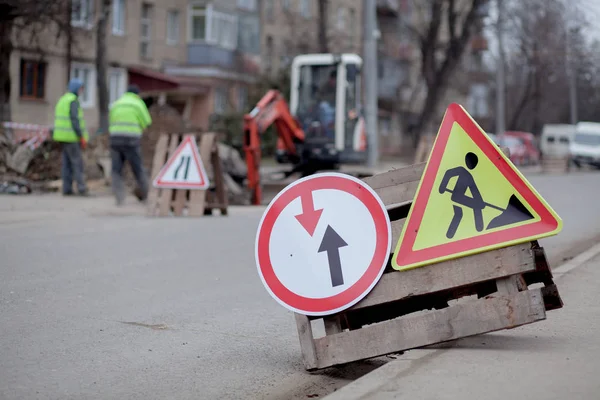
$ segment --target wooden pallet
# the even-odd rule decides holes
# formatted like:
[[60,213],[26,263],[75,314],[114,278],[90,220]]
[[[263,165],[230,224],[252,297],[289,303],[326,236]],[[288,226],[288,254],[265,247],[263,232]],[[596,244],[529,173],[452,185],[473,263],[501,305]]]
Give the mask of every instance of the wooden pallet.
[[219,209],[221,215],[227,215],[228,209],[228,200],[225,188],[222,167],[217,147],[216,134],[212,133],[200,133],[170,134],[162,133],[157,141],[152,166],[152,180],[156,177],[162,167],[174,152],[185,136],[190,135],[195,136],[201,159],[205,167],[210,180],[211,187],[207,190],[159,189],[152,186],[149,192],[147,214],[149,216],[166,216],[171,215],[180,216],[184,215],[193,216],[211,215],[214,209]]
[[[300,314],[295,315],[305,368],[310,371],[493,331],[508,329],[546,319],[546,311],[561,308],[563,304],[553,280],[544,251],[535,241],[460,258],[401,272],[392,269],[390,263],[379,282],[367,296],[348,310],[326,317],[310,317]],[[397,243],[411,203],[425,167],[424,162],[364,179],[378,194],[388,209],[392,221],[393,245]],[[321,319],[324,325],[325,336],[316,339],[313,334],[313,328]]]

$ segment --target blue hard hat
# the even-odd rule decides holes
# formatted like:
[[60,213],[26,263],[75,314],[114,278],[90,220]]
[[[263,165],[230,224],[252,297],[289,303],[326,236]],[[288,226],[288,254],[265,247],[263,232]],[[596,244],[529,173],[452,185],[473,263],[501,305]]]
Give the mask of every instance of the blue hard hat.
[[79,89],[83,86],[83,82],[80,79],[76,78],[72,78],[69,82],[68,86],[68,90],[73,93],[76,94],[78,93]]

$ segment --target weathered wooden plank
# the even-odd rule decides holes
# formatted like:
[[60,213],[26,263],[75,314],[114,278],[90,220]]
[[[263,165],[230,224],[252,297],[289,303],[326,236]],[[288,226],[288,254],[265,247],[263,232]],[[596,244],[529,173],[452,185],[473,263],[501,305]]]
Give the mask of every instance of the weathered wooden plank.
[[544,300],[545,307],[547,311],[563,308],[563,302],[561,298],[556,285],[552,284],[541,288]]
[[[168,216],[170,212],[172,198],[173,196],[173,189],[162,189],[159,199],[159,216]],[[166,159],[168,159],[175,151],[180,142],[179,135],[173,133],[170,137],[169,147]]]
[[394,252],[397,244],[400,238],[403,227],[406,221],[406,219],[401,219],[403,220],[391,221],[392,244],[391,249],[392,253]]
[[536,289],[517,293],[508,297],[492,297],[465,302],[440,310],[432,311],[418,315],[411,315],[365,327],[359,330],[339,333],[314,340],[317,357],[317,362],[305,361],[308,370],[323,368],[419,347],[499,330],[512,328],[545,319],[546,315],[541,290]]
[[307,316],[302,314],[294,313],[297,327],[301,350],[306,369],[314,368],[317,364],[317,358],[311,323]]
[[510,276],[502,278],[496,280],[497,292],[503,295],[511,295],[516,293],[519,291],[518,284],[517,276]]
[[426,164],[420,163],[368,177],[362,180],[373,188],[375,192],[379,195],[386,206],[402,203],[413,200],[420,180]]
[[[188,190],[183,190],[175,190],[175,198],[173,202],[173,214],[176,216],[182,216],[184,207],[187,200]],[[192,133],[188,133],[183,135],[182,141],[189,136],[194,136]]]
[[407,297],[427,294],[471,284],[500,278],[535,270],[535,263],[533,253],[529,242],[509,247],[446,261],[405,271],[395,271],[383,274],[379,282],[365,298],[350,309],[357,309],[402,299]]
[[[205,208],[206,200],[207,190],[192,190],[190,194],[189,209],[189,216],[203,216]],[[199,153],[203,164],[207,167],[207,163],[211,161],[211,154],[215,147],[215,133],[203,133],[200,138]]]
[[213,168],[213,174],[215,182],[215,191],[216,203],[221,205],[214,207],[220,209],[221,215],[227,215],[228,211],[228,197],[226,192],[226,188],[224,180],[224,173],[222,167],[218,149],[217,145],[215,145],[211,157],[211,161]]
[[157,210],[157,202],[159,194],[159,190],[151,184],[162,167],[166,160],[166,153],[169,136],[163,132],[156,143],[152,166],[149,192],[148,197],[147,215],[154,216]]
[[180,190],[175,190],[175,198],[172,205],[173,207],[173,214],[176,216],[180,216],[183,214],[183,210],[186,202],[188,190],[184,190],[178,189]]
[[339,313],[338,315],[328,316],[323,318],[326,335],[330,335],[338,333],[343,331],[342,330],[340,317]]

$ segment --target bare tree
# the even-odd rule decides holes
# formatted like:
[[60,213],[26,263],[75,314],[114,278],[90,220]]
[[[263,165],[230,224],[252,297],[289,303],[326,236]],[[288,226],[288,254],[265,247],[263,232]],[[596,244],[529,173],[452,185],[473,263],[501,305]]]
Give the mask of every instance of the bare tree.
[[10,58],[15,47],[14,38],[24,41],[31,48],[36,49],[39,54],[44,54],[40,39],[49,32],[56,32],[56,40],[70,30],[70,0],[0,0],[0,118],[4,120],[11,120],[11,114],[9,105],[12,84],[10,70]]
[[489,0],[428,0],[424,2],[414,0],[413,5],[421,6],[423,11],[427,16],[428,21],[423,30],[413,26],[407,27],[417,38],[419,44],[421,65],[420,72],[426,87],[425,101],[412,130],[415,144],[431,119],[436,115],[438,104],[445,94],[458,65],[470,42],[472,35],[478,27],[478,23],[485,14],[485,7]]
[[100,4],[99,16],[97,25],[96,40],[96,58],[97,80],[97,88],[99,108],[99,132],[104,133],[108,132],[108,103],[107,70],[106,45],[106,34],[112,0],[102,0]]
[[571,52],[575,71],[579,77],[585,77],[587,71],[591,74],[593,64],[588,54],[588,47],[579,28],[570,31],[569,44],[566,37],[569,24],[581,27],[585,25],[585,19],[576,13],[567,11],[565,3],[560,0],[530,0],[526,2],[516,1],[508,2],[507,15],[507,42],[508,56],[506,61],[507,77],[506,93],[507,103],[507,130],[522,130],[536,133],[541,131],[544,123],[569,122],[569,98],[566,94],[569,89],[567,70],[567,51]]
[[322,53],[328,53],[329,51],[327,31],[327,28],[329,24],[329,5],[330,5],[328,0],[322,0],[318,2],[318,31],[319,51]]

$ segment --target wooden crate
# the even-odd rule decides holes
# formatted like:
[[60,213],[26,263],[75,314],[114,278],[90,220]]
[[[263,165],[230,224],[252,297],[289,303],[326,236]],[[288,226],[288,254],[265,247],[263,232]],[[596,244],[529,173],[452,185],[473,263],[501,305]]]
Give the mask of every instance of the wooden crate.
[[162,133],[157,141],[152,166],[152,180],[157,176],[161,168],[175,151],[185,136],[190,135],[195,136],[201,158],[210,180],[210,188],[206,190],[158,189],[152,186],[149,192],[147,214],[149,216],[166,216],[171,215],[180,216],[184,215],[193,216],[211,215],[214,209],[219,209],[221,215],[227,215],[228,200],[225,188],[222,167],[217,147],[216,134],[212,133],[198,133],[172,134]]
[[[508,329],[546,319],[546,311],[561,308],[563,304],[553,280],[543,249],[535,241],[460,258],[401,272],[392,269],[390,262],[380,281],[367,296],[354,306],[340,313],[324,317],[310,317],[300,314],[295,315],[305,368],[310,371],[493,331]],[[396,245],[413,198],[425,167],[422,163],[363,179],[379,194],[389,211],[393,234],[392,244]],[[323,319],[326,336],[318,338],[313,337],[313,322]]]

